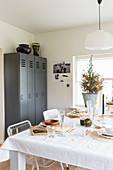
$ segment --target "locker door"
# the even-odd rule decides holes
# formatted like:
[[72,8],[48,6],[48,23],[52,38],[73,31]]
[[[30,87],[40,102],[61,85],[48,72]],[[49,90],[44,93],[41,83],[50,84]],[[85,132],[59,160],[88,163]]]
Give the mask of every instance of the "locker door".
[[41,89],[42,87],[41,91],[42,95],[41,93],[42,99],[41,98],[42,102],[42,106],[41,104],[42,107],[41,109],[42,111],[42,112],[46,110],[47,110],[47,59],[45,58],[41,58]]
[[29,56],[28,54],[28,117],[32,125],[35,125],[35,109],[34,94],[34,56]]
[[28,119],[27,104],[27,55],[25,54],[20,54],[20,109],[21,121]]
[[36,99],[35,97],[36,101],[36,107],[35,105],[36,109],[36,124],[37,124],[43,120],[43,115],[41,109],[42,102],[41,99],[41,93],[42,95],[41,90],[41,66],[40,57],[35,56],[35,95]]

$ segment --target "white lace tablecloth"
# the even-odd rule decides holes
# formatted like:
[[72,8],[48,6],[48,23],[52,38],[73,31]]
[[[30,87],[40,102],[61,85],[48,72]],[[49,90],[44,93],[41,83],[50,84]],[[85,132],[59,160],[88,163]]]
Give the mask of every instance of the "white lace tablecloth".
[[7,150],[12,150],[22,152],[33,155],[40,156],[58,161],[78,166],[95,170],[113,170],[113,142],[105,142],[97,140],[95,140],[89,135],[85,136],[81,136],[82,133],[85,127],[77,126],[73,132],[69,133],[65,133],[65,137],[59,137],[57,134],[54,138],[50,138],[46,136],[31,136],[30,130],[25,131],[11,137],[7,138],[7,139],[4,143],[1,148]]

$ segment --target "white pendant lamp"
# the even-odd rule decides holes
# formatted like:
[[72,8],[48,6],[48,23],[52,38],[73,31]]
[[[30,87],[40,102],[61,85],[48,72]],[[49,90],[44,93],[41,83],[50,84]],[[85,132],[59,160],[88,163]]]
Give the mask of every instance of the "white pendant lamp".
[[113,37],[110,33],[106,32],[103,30],[101,30],[100,15],[100,5],[102,1],[103,0],[97,0],[97,1],[99,5],[99,30],[96,30],[96,31],[89,34],[86,38],[85,43],[85,47],[86,49],[95,50],[106,50],[112,48],[113,48]]

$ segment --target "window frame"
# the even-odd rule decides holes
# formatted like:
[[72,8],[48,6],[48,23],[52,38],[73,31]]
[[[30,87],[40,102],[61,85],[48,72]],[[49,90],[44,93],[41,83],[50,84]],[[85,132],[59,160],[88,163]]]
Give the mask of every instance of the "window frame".
[[[72,63],[73,70],[72,68],[73,73],[72,77],[72,81],[73,87],[72,85],[73,89],[72,87],[72,93],[73,101],[72,99],[73,103],[72,104],[73,108],[78,107],[76,106],[80,107],[78,106],[82,106],[84,105],[79,105],[75,104],[78,102],[76,102],[77,100],[77,94],[76,96],[77,92],[77,61],[79,60],[88,59],[92,56],[90,55],[94,56],[92,57],[96,59],[97,57],[97,59],[102,58],[113,58],[113,53],[102,53],[98,54],[94,54],[83,55],[73,56],[73,61],[72,59],[73,65]],[[106,78],[102,77],[106,80],[112,80],[112,87],[113,85],[113,78]],[[101,99],[99,99],[99,106],[101,102]],[[99,93],[102,94],[102,91]]]

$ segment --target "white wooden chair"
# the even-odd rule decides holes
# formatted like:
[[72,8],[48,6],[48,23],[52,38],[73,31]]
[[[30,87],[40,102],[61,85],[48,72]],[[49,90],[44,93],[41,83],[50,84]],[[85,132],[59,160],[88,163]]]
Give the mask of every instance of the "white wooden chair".
[[[59,113],[60,112],[56,109],[50,109],[52,110],[47,110],[43,112],[44,120],[52,119],[53,118],[57,118]],[[62,170],[64,169],[62,163],[60,162]],[[66,164],[67,170],[69,170],[68,164]]]
[[[27,120],[11,125],[7,128],[7,132],[8,136],[11,136],[21,132],[30,128],[31,126],[31,124],[29,120]],[[35,157],[31,155],[26,155],[26,164],[32,165],[32,170],[34,170],[35,164]],[[38,167],[38,164],[37,165]]]
[[44,120],[52,119],[53,118],[57,118],[58,117],[58,113],[59,113],[57,109],[50,109],[52,110],[47,110],[43,112]]

